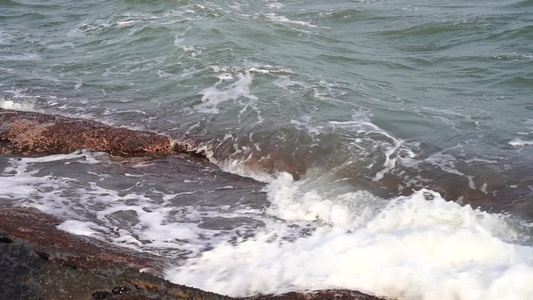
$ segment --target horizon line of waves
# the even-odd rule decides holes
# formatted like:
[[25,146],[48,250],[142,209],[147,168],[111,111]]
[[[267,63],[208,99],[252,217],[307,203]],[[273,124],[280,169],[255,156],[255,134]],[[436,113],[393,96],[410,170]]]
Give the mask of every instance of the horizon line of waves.
[[533,1],[531,0],[516,0],[511,3],[509,3],[503,6],[503,7],[514,8],[522,8],[533,7]]

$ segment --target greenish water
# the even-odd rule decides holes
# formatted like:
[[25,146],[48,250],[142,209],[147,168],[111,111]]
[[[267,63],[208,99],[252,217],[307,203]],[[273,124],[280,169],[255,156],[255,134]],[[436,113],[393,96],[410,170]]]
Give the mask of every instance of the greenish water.
[[[183,247],[177,253],[191,253],[195,257],[218,244],[216,234],[241,238],[278,230],[269,228],[272,218],[315,228],[359,228],[403,194],[417,200],[421,189],[436,191],[446,200],[492,213],[511,213],[512,223],[533,220],[533,1],[177,1],[47,1],[41,2],[0,0],[0,106],[87,118],[122,126],[158,131],[206,150],[215,164],[225,170],[266,182],[240,185],[240,177],[170,161],[154,163],[166,166],[147,170],[149,163],[110,170],[107,159],[96,163],[78,162],[97,154],[85,153],[30,162],[12,157],[2,158],[4,189],[1,196],[14,204],[29,203],[49,212],[60,206],[64,218],[98,224],[98,232],[106,232],[115,226],[132,227],[132,239],[142,240],[138,231],[155,233],[139,211],[120,220],[114,212],[130,210],[117,204],[113,211],[81,203],[116,194],[110,201],[134,199],[137,206],[149,205],[152,212],[177,207],[188,217],[172,219],[185,227],[205,229],[198,239],[166,236],[162,240],[187,240],[176,244],[152,241],[151,250]],[[374,293],[418,299],[419,293],[379,285],[375,283],[360,287]],[[80,210],[75,213],[58,204],[62,194],[48,195],[56,184],[69,191]],[[347,208],[351,226],[322,216],[318,211],[335,211],[330,204]],[[92,167],[80,173],[69,171],[69,159]],[[527,270],[533,266],[530,247],[522,257]],[[191,196],[198,187],[187,185],[196,180],[209,188]],[[530,241],[529,231],[521,227],[518,242]],[[251,294],[266,291],[246,284]],[[30,199],[21,191],[27,188],[34,192]],[[219,197],[229,200],[216,209]],[[11,182],[19,176],[33,180]],[[31,173],[42,167],[50,172]],[[293,282],[292,289],[302,288]],[[461,299],[478,299],[462,295]],[[239,289],[235,294],[248,294]]]

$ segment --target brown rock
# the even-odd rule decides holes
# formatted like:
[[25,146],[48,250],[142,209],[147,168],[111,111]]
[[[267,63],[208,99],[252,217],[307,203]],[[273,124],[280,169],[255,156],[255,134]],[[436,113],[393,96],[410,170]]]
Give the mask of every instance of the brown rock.
[[107,152],[113,155],[122,156],[156,156],[169,154],[173,152],[189,152],[189,147],[185,145],[174,145],[173,151],[169,138],[163,135],[154,132],[129,129],[125,128],[108,126],[98,122],[82,119],[77,119],[60,116],[49,115],[33,112],[26,112],[0,109],[0,153],[11,154],[38,155],[68,153],[82,149]]
[[[91,238],[76,236],[57,229],[56,227],[61,221],[54,217],[41,213],[35,209],[4,207],[0,207],[0,299],[231,299],[228,297],[175,284],[158,277],[164,267],[165,261],[160,257],[115,246]],[[138,272],[142,268],[149,269],[151,273]]]

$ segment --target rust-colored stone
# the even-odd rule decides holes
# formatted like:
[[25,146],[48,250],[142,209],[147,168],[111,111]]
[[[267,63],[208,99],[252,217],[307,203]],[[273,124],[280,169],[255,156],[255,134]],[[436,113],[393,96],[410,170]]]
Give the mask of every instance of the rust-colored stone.
[[33,112],[26,112],[10,110],[0,108],[0,153],[10,154],[39,155],[68,153],[83,149],[106,152],[113,155],[130,157],[143,156],[159,156],[179,152],[195,153],[188,145],[178,144],[171,146],[170,139],[164,135],[148,131],[109,126],[98,122],[82,119],[77,119],[54,115],[49,115]]

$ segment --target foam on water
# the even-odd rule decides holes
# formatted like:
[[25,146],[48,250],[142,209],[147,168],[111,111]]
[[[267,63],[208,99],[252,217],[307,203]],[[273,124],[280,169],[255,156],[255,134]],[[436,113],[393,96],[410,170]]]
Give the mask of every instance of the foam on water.
[[363,191],[352,191],[339,194],[338,190],[342,190],[342,185],[329,183],[324,186],[324,182],[319,182],[311,180],[304,180],[297,182],[293,182],[292,176],[286,173],[282,173],[266,187],[266,191],[271,205],[266,209],[267,214],[283,220],[295,222],[317,222],[323,225],[330,225],[340,227],[348,230],[352,230],[358,228],[370,218],[374,217],[378,209],[384,206],[386,201],[374,196],[367,192]]
[[213,161],[223,170],[235,174],[246,177],[252,178],[260,182],[265,182],[263,183],[271,182],[275,177],[274,175],[266,172],[256,171],[252,169],[248,166],[246,161],[241,160],[237,159],[226,159],[221,161],[217,161],[216,159],[211,157],[212,161]]
[[84,221],[86,222],[75,220],[67,220],[57,226],[58,229],[77,235],[90,236],[95,235],[99,233],[92,228],[102,228],[96,224],[92,222]]
[[509,145],[517,147],[521,147],[531,145],[533,145],[533,141],[529,141],[523,140],[519,138],[517,138],[510,141],[509,140]]
[[[305,183],[294,183],[289,175],[285,175],[272,182],[267,189],[272,206],[267,211],[272,217],[299,223],[313,221],[314,227],[308,234],[296,239],[285,239],[290,227],[270,226],[254,238],[234,244],[224,243],[190,261],[184,266],[168,270],[167,277],[173,281],[235,296],[247,296],[259,293],[278,293],[295,290],[310,290],[334,288],[355,289],[393,298],[410,299],[528,299],[533,296],[533,249],[529,236],[524,236],[524,229],[510,222],[507,217],[484,212],[443,200],[438,194],[427,190],[421,190],[408,197],[400,197],[388,202],[369,200],[369,195],[350,193],[338,196],[344,200],[322,198],[320,192],[310,190],[306,192]],[[367,208],[369,213],[360,213]]]
[[1,99],[0,100],[0,108],[7,109],[25,111],[32,111],[34,110],[34,106],[30,103],[28,101],[22,102],[16,102],[12,100],[8,100],[4,98],[3,98]]
[[[325,175],[319,178],[308,177],[296,182],[286,172],[271,178],[265,189],[269,205],[263,208],[252,208],[245,205],[231,208],[220,204],[212,208],[195,205],[177,206],[172,202],[195,193],[201,180],[184,180],[186,190],[177,191],[161,190],[154,187],[137,189],[146,179],[144,170],[152,164],[140,161],[117,177],[111,170],[121,166],[109,160],[106,154],[81,151],[66,155],[55,155],[37,158],[11,158],[0,176],[0,198],[18,205],[32,206],[65,219],[58,228],[72,233],[110,240],[119,245],[181,259],[177,265],[168,269],[165,276],[172,281],[234,296],[334,288],[354,289],[385,296],[409,299],[527,299],[533,296],[533,252],[531,230],[533,226],[506,215],[492,214],[444,200],[438,193],[423,189],[411,195],[388,200],[381,199],[363,191],[357,191]],[[251,219],[262,224],[250,222],[217,229],[204,224],[210,220]],[[75,168],[79,178],[62,175],[59,168],[70,165]],[[120,178],[131,178],[115,188],[107,187],[106,181],[125,180]],[[233,190],[235,186],[226,184],[214,190]]]
[[[198,253],[213,244],[229,240],[256,227],[262,222],[261,211],[246,205],[209,205],[210,194],[222,190],[237,190],[241,188],[228,185],[210,187],[214,190],[201,188],[212,179],[202,178],[175,183],[177,191],[170,191],[165,188],[158,188],[146,178],[143,170],[152,166],[142,161],[127,170],[136,174],[123,172],[115,173],[111,169],[121,168],[119,163],[111,161],[107,154],[82,151],[64,155],[55,155],[36,158],[9,158],[8,165],[0,174],[0,203],[38,208],[42,211],[66,219],[58,228],[75,234],[88,235],[141,251],[149,251],[157,254],[163,252],[168,254],[169,258]],[[186,199],[197,199],[194,203]],[[222,225],[216,225],[218,219]],[[222,226],[218,231],[216,226]]]
[[275,13],[265,13],[261,15],[272,21],[276,23],[282,23],[295,24],[303,26],[307,26],[313,28],[319,27],[308,22],[302,21],[291,20],[284,16],[279,15]]
[[234,78],[231,74],[223,74],[219,76],[219,82],[213,86],[205,89],[201,91],[202,97],[202,104],[197,105],[196,108],[199,112],[206,113],[218,113],[219,111],[218,105],[226,101],[231,100],[236,101],[243,97],[253,101],[258,99],[251,93],[250,88],[253,78],[253,74],[246,73],[244,74],[237,74],[237,80],[228,86],[221,86],[223,82],[224,82]]

